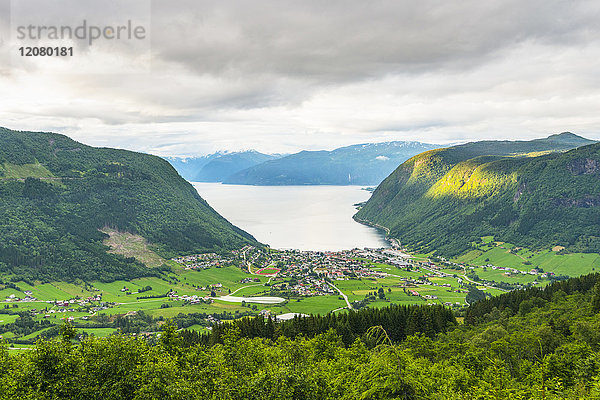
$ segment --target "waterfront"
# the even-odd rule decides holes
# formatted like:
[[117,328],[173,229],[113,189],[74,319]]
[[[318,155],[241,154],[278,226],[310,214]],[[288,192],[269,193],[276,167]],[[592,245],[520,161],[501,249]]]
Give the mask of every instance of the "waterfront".
[[339,250],[369,247],[383,247],[388,245],[380,231],[353,221],[352,216],[356,211],[354,204],[366,201],[371,193],[358,186],[265,186],[225,185],[217,183],[192,183],[201,196],[217,211],[232,223],[250,233],[258,240],[275,248],[309,250]]

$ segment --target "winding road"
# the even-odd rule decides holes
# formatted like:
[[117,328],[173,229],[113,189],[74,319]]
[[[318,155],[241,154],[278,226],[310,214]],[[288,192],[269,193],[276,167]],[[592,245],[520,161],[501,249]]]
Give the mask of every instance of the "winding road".
[[[241,287],[237,289],[233,292],[225,296],[214,297],[215,300],[220,300],[228,302],[235,302],[239,303],[244,302],[250,303],[269,304],[276,304],[284,302],[286,299],[279,297],[259,297],[254,297],[232,296],[236,293],[241,290],[249,287],[260,286],[264,285],[262,282],[257,284],[249,285]],[[267,283],[270,283],[273,277],[270,277]]]
[[347,305],[348,309],[353,310],[355,311],[351,305],[348,298],[340,289],[336,287],[333,283],[329,282],[329,286],[330,285],[339,292],[339,293],[344,299]]

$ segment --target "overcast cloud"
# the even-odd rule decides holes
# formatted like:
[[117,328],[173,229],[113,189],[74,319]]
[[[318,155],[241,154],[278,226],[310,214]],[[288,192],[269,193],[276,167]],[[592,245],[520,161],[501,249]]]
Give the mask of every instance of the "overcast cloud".
[[[15,129],[59,131],[87,144],[125,148],[157,154],[187,156],[222,150],[255,149],[266,152],[289,152],[305,149],[329,149],[354,143],[395,140],[415,140],[438,143],[485,139],[530,139],[568,130],[593,139],[600,139],[600,23],[600,2],[556,1],[263,1],[164,1],[151,3],[151,56],[137,54],[126,47],[95,45],[93,54],[108,65],[118,62],[127,73],[94,73],[102,63],[87,64],[79,59],[14,64],[6,54],[11,35],[9,2],[0,3],[2,64],[0,68],[0,125]],[[90,2],[89,16],[106,14],[103,2]],[[136,10],[130,7],[121,13],[136,21]],[[50,11],[36,7],[38,13]]]

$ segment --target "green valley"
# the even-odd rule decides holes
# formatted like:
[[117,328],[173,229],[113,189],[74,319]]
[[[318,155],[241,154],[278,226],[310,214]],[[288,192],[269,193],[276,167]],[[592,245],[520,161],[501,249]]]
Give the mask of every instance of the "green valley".
[[[277,398],[272,385],[264,394],[251,383],[268,375],[260,360],[271,352],[278,361],[290,347],[314,357],[307,361],[308,375],[297,376],[285,388],[310,386],[313,371],[330,374],[328,390],[317,398],[344,398],[342,387],[363,398],[436,398],[464,398],[467,393],[506,395],[543,390],[556,398],[596,394],[595,335],[588,333],[597,327],[597,275],[578,276],[594,272],[600,265],[596,232],[600,145],[568,133],[530,142],[482,142],[428,151],[405,162],[380,185],[354,218],[388,231],[392,247],[335,251],[276,250],[262,244],[221,217],[161,158],[126,151],[88,147],[60,135],[2,130],[0,157],[1,235],[0,254],[0,344],[0,368],[13,372],[0,382],[1,389],[36,397],[36,389],[14,370],[15,363],[27,365],[30,372],[42,367],[38,355],[52,353],[51,369],[66,360],[80,364],[79,375],[90,381],[80,388],[74,382],[69,387],[88,399],[95,374],[89,361],[108,362],[103,357],[119,349],[133,355],[122,374],[160,364],[161,375],[167,369],[164,358],[177,359],[179,367],[170,374],[174,381],[196,386],[211,369],[206,364],[198,374],[186,374],[192,364],[183,354],[220,360],[217,352],[234,352],[238,361],[243,347],[263,354],[249,362],[260,367],[242,371],[249,380],[237,381],[235,393],[262,393],[258,398]],[[340,367],[318,358],[332,353],[372,374],[358,377],[356,383],[338,382]],[[400,364],[403,376],[377,383],[378,371]],[[562,354],[574,351],[587,364],[574,366]],[[198,392],[181,390],[181,398],[198,397]],[[150,385],[140,374],[135,387]],[[229,379],[234,366],[228,365],[222,379]],[[371,392],[364,392],[360,381],[368,382]],[[229,380],[218,383],[232,393]],[[283,374],[288,377],[299,371],[287,368]],[[568,370],[578,370],[576,378],[564,374]],[[163,390],[152,385],[153,397]],[[513,348],[527,348],[525,356]],[[305,398],[295,392],[286,397]]]
[[138,278],[144,276],[158,276],[159,271],[147,268],[143,261],[155,266],[157,258],[139,261],[131,254],[110,252],[103,242],[109,238],[108,232],[136,235],[146,247],[162,257],[206,251],[227,251],[248,244],[258,244],[252,236],[229,223],[209,206],[189,183],[182,179],[166,160],[154,156],[122,150],[90,147],[74,141],[62,135],[51,133],[14,131],[2,128],[0,134],[0,274],[4,279],[34,281],[74,281],[78,279],[108,281]]
[[[0,348],[0,391],[5,398],[108,398],[133,399],[169,398],[174,399],[279,399],[283,398],[310,399],[402,398],[407,399],[500,399],[509,398],[564,399],[599,398],[599,375],[600,279],[597,273],[552,284],[543,289],[518,290],[478,302],[466,309],[464,323],[459,323],[450,310],[439,306],[391,306],[384,309],[366,309],[356,312],[299,318],[279,322],[261,317],[236,319],[233,323],[217,325],[210,334],[200,335],[189,329],[177,331],[177,325],[198,330],[194,315],[162,324],[160,338],[137,335],[110,335],[113,329],[61,326],[55,339],[38,341],[34,346],[20,345],[19,350],[9,353],[4,345]],[[146,316],[119,321],[121,331],[133,332]]]
[[[167,319],[172,319],[182,328],[206,331],[219,323],[259,314],[277,319],[296,314],[325,315],[365,309],[377,309],[394,305],[443,305],[461,313],[465,306],[477,300],[504,293],[509,290],[535,286],[542,287],[565,277],[552,265],[519,265],[504,267],[506,257],[495,256],[494,249],[510,254],[511,245],[492,242],[489,238],[483,238],[472,252],[461,258],[446,260],[435,257],[412,256],[396,249],[371,249],[331,252],[278,251],[247,246],[228,255],[209,253],[176,257],[170,260],[163,259],[146,249],[137,253],[141,258],[151,254],[161,260],[155,276],[108,282],[80,280],[72,282],[45,282],[5,281],[0,283],[0,316],[0,335],[9,340],[15,348],[32,343],[39,337],[51,337],[58,334],[57,326],[68,320],[79,329],[98,335],[115,333],[152,333],[161,330],[160,326]],[[112,245],[121,248],[141,250],[139,238],[131,235],[121,235]],[[587,272],[594,267],[586,267],[577,272]],[[27,330],[19,327],[28,323]]]

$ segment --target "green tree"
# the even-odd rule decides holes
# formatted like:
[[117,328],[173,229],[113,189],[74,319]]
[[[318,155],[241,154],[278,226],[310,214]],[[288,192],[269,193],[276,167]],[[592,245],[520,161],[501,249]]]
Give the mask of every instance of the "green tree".
[[163,348],[170,352],[176,351],[178,347],[181,347],[182,341],[177,330],[177,325],[171,320],[167,320],[162,326],[162,331],[160,337],[160,343]]
[[76,329],[70,322],[66,321],[60,326],[60,334],[63,341],[63,342],[67,343],[71,343],[71,341],[75,338],[77,334],[77,330]]
[[600,279],[594,286],[592,290],[592,299],[591,303],[592,305],[592,309],[596,312],[600,312]]

